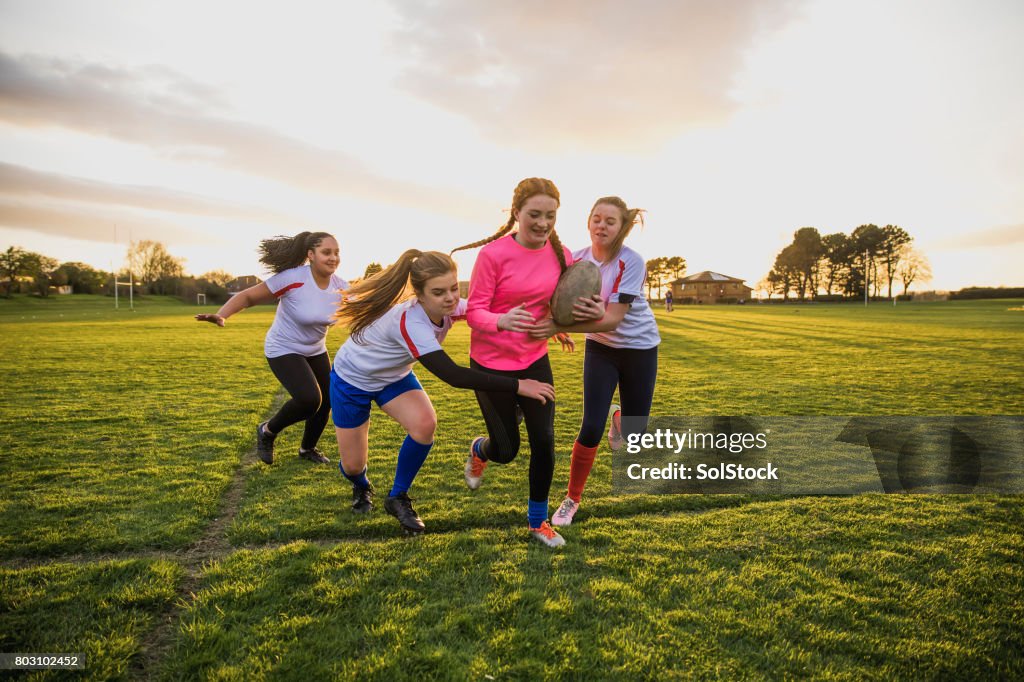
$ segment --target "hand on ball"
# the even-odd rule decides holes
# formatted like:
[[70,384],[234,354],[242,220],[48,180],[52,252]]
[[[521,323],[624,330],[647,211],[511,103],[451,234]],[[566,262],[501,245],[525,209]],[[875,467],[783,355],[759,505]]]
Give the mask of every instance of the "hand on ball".
[[604,317],[605,311],[604,302],[600,295],[595,295],[589,298],[579,297],[573,307],[573,317],[578,322],[584,322],[588,321],[599,320]]

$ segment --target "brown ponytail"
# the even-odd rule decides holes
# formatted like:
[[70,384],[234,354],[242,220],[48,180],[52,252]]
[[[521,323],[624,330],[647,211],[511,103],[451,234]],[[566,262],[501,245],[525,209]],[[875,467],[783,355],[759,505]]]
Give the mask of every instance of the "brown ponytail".
[[[513,197],[512,208],[508,221],[491,236],[478,241],[455,248],[449,253],[454,253],[461,250],[479,247],[497,239],[510,232],[516,221],[515,215],[531,197],[543,194],[553,198],[560,204],[560,194],[553,181],[543,178],[528,178],[523,180],[516,186]],[[567,267],[562,245],[556,233],[552,230],[549,237],[563,272]]]
[[260,262],[269,267],[275,274],[300,265],[306,262],[308,255],[308,251],[316,249],[324,238],[334,238],[331,234],[324,232],[314,232],[304,231],[292,237],[279,236],[261,241],[259,246]]
[[352,338],[358,343],[362,343],[362,332],[399,301],[412,295],[409,289],[410,285],[415,293],[422,293],[428,279],[456,271],[456,265],[449,255],[434,251],[422,252],[413,248],[404,252],[394,264],[370,277],[357,283],[347,290],[335,316],[336,320],[348,324]]

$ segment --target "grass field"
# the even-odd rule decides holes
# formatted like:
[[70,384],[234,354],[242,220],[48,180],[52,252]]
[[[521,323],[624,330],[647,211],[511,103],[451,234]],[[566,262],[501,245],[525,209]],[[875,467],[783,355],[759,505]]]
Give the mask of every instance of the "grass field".
[[[161,298],[139,301],[135,312],[113,310],[109,298],[0,299],[4,383],[0,413],[0,652],[85,652],[88,678],[225,679],[360,677],[396,679],[685,678],[785,677],[990,679],[1024,677],[1024,500],[1019,496],[866,495],[830,497],[612,494],[609,452],[602,446],[576,525],[565,531],[568,545],[556,553],[526,541],[526,457],[488,469],[482,489],[468,492],[460,474],[467,444],[484,429],[473,395],[449,388],[424,371],[417,372],[440,414],[437,442],[411,492],[429,533],[412,541],[400,536],[395,520],[380,511],[359,518],[348,512],[349,492],[334,466],[317,466],[294,457],[300,433],[293,428],[278,439],[279,463],[266,468],[251,453],[253,427],[283,398],[261,352],[273,308],[246,311],[220,329],[191,320],[197,308]],[[657,313],[663,337],[654,413],[669,415],[1024,415],[1024,315],[1020,300],[912,304],[692,307]],[[565,354],[553,348],[559,452],[551,503],[558,504],[569,472],[567,452],[579,423],[582,353]],[[370,476],[381,488],[389,485],[402,432],[377,411],[371,429]],[[457,360],[467,363],[468,331],[459,325],[445,346]],[[330,430],[320,447],[337,459]],[[335,330],[327,341],[332,354],[344,338]]]

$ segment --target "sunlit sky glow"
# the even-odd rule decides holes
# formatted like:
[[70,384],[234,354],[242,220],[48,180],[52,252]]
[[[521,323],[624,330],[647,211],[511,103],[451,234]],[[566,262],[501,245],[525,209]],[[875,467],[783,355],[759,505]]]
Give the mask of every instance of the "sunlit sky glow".
[[[553,178],[563,194],[557,230],[571,249],[587,245],[586,215],[595,197],[614,193],[647,210],[647,227],[628,242],[646,257],[682,255],[691,273],[707,269],[758,282],[800,226],[848,233],[862,223],[901,225],[933,263],[933,289],[1024,284],[1024,51],[1024,4],[1015,0],[850,1],[794,0],[597,3],[580,1],[485,3],[461,0],[431,2],[0,2],[0,248],[13,245],[106,269],[122,265],[128,238],[162,240],[194,275],[215,269],[263,275],[255,254],[260,238],[315,228],[335,233],[342,245],[342,276],[359,276],[369,261],[390,262],[405,248],[445,250],[481,238],[502,224],[517,180],[534,175]],[[467,278],[474,251],[457,257]]]

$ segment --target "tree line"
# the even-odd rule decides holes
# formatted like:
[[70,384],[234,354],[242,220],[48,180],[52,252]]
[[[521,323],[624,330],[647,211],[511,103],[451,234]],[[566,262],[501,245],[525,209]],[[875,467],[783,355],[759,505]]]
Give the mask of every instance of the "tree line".
[[829,297],[854,298],[863,296],[866,282],[871,296],[880,296],[883,287],[887,287],[887,297],[892,298],[894,284],[902,284],[904,296],[914,282],[925,282],[931,280],[931,269],[927,258],[913,246],[913,238],[904,228],[894,225],[879,226],[866,223],[854,229],[849,235],[839,232],[822,236],[815,227],[802,227],[794,233],[793,241],[778,253],[771,271],[757,286],[771,294],[781,294],[786,300],[792,292],[797,299]]
[[125,267],[116,273],[100,270],[81,262],[59,262],[54,258],[13,246],[0,253],[0,284],[7,299],[14,293],[29,292],[46,298],[54,287],[70,285],[75,293],[98,294],[113,294],[114,282],[134,282],[141,294],[176,295],[192,301],[197,293],[203,293],[214,302],[228,299],[226,285],[235,278],[232,274],[220,270],[208,272],[198,278],[184,275],[184,259],[173,256],[162,242],[143,240],[131,242],[127,252]]

